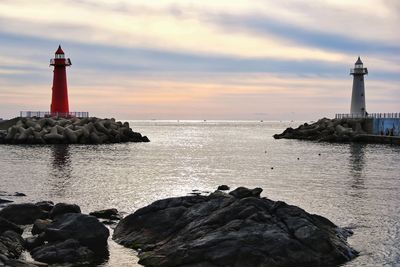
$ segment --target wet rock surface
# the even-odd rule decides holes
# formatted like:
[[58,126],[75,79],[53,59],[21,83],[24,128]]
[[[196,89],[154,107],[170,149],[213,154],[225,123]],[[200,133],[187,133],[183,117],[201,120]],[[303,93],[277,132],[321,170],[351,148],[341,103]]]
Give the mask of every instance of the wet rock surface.
[[113,208],[112,209],[108,209],[91,212],[88,214],[94,216],[97,218],[111,220],[120,220],[122,217],[119,213],[117,209]]
[[245,267],[262,266],[336,266],[357,256],[357,252],[346,243],[346,238],[350,233],[338,227],[327,219],[317,215],[310,214],[298,207],[260,197],[261,188],[249,189],[242,187],[227,194],[220,191],[215,192],[207,196],[200,195],[171,198],[160,200],[138,210],[120,221],[114,231],[113,239],[124,246],[139,250],[139,263],[145,266],[183,266],[187,267],[202,266],[241,266]]
[[110,143],[133,142],[149,142],[149,138],[131,130],[128,122],[123,123],[112,119],[102,119],[93,117],[89,118],[54,118],[17,118],[4,122],[0,123],[0,143],[11,144],[97,144]]

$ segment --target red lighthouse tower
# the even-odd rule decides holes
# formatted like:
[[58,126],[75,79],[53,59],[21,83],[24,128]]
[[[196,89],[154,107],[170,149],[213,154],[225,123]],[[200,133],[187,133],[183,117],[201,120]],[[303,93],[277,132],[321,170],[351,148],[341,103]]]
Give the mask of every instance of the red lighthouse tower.
[[54,66],[54,70],[52,92],[52,100],[51,104],[50,109],[51,114],[57,116],[62,116],[64,117],[69,115],[68,93],[67,89],[66,66],[70,66],[71,62],[69,58],[65,58],[64,52],[60,45],[55,53],[55,58],[50,60],[50,65]]

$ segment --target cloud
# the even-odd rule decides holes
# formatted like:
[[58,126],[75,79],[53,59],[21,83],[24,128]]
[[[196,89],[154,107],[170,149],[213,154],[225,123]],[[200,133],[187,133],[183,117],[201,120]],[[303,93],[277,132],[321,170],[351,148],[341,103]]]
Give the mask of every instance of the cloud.
[[348,73],[359,53],[370,71],[367,81],[367,106],[369,110],[384,111],[398,111],[400,76],[399,36],[392,33],[397,31],[399,6],[396,1],[327,1],[313,2],[296,0],[284,1],[226,1],[163,0],[157,1],[118,1],[92,0],[50,1],[5,0],[0,2],[0,50],[0,114],[12,115],[27,109],[45,109],[49,106],[52,75],[48,62],[58,44],[62,43],[68,57],[72,59],[73,65],[68,71],[71,107],[75,110],[87,110],[99,116],[139,116],[143,118],[254,118],[268,114],[269,118],[301,116],[331,116],[336,112],[348,111],[352,77]]

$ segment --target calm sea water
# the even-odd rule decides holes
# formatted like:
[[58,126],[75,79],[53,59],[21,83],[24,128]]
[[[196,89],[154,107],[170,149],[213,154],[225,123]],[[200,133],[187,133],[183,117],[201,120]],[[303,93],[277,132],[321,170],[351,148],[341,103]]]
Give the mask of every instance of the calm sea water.
[[[232,186],[263,187],[263,196],[297,205],[312,213],[323,215],[340,226],[352,228],[355,234],[349,240],[350,244],[360,252],[360,256],[344,266],[400,266],[400,147],[384,145],[334,144],[309,142],[294,140],[274,140],[271,136],[290,126],[296,126],[300,123],[269,122],[157,121],[131,121],[131,128],[148,136],[152,142],[108,145],[30,146],[0,146],[0,190],[11,192],[18,191],[28,195],[23,198],[14,198],[17,202],[26,201],[52,200],[79,204],[84,212],[114,207],[124,212],[129,213],[160,198],[185,195],[195,189],[213,192],[220,183]],[[103,266],[138,266],[135,253],[110,241],[110,259]]]

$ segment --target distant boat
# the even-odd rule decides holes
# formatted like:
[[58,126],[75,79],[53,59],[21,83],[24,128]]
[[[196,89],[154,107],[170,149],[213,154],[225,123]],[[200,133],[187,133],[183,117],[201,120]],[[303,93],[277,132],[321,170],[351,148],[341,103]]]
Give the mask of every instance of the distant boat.
[[260,122],[263,122],[263,120],[260,120]]

